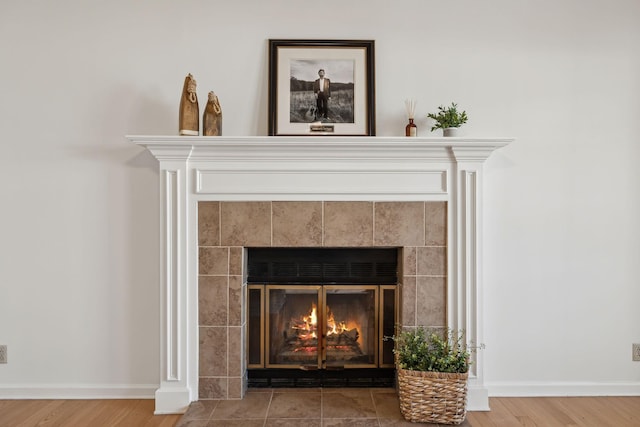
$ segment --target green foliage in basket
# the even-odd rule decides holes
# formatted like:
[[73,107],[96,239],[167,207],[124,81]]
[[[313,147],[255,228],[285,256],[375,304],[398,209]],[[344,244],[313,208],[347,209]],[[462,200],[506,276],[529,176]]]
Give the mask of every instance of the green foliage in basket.
[[464,332],[449,329],[429,330],[419,327],[414,330],[407,330],[392,339],[396,342],[394,353],[396,354],[398,367],[403,369],[421,371],[430,371],[450,373],[464,373],[468,371],[470,363],[470,354],[475,348],[468,347],[464,341]]

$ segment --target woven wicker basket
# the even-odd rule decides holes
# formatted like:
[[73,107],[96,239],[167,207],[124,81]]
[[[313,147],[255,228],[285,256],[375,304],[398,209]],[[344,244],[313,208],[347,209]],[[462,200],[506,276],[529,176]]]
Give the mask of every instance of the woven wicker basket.
[[464,421],[466,414],[467,382],[468,374],[414,371],[410,370],[398,369],[398,380],[399,396],[401,413],[406,420],[412,422],[422,422],[459,425]]

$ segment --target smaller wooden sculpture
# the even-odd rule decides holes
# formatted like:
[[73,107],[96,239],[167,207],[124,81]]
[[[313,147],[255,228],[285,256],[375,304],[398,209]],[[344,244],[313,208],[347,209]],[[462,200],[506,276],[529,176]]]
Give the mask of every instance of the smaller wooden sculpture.
[[203,136],[222,136],[222,113],[220,104],[218,98],[212,90],[208,95],[208,101],[203,114]]
[[190,73],[185,79],[180,103],[179,120],[179,135],[199,136],[199,109],[196,91],[196,81]]

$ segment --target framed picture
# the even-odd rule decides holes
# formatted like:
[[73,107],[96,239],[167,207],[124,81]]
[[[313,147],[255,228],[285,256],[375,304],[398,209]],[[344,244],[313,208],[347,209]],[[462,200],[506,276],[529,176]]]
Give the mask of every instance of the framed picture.
[[374,40],[274,40],[269,42],[269,120],[268,129],[269,135],[336,135],[375,136]]

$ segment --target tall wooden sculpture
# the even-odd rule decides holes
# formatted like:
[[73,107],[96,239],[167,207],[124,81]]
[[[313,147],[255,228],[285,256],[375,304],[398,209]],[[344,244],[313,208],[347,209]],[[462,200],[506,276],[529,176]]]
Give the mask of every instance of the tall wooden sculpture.
[[199,109],[196,91],[196,82],[192,75],[189,73],[185,79],[180,103],[179,120],[179,135],[186,135],[195,136],[199,135]]
[[203,136],[222,136],[222,113],[220,104],[218,98],[213,91],[210,91],[208,95],[208,101],[203,114]]

